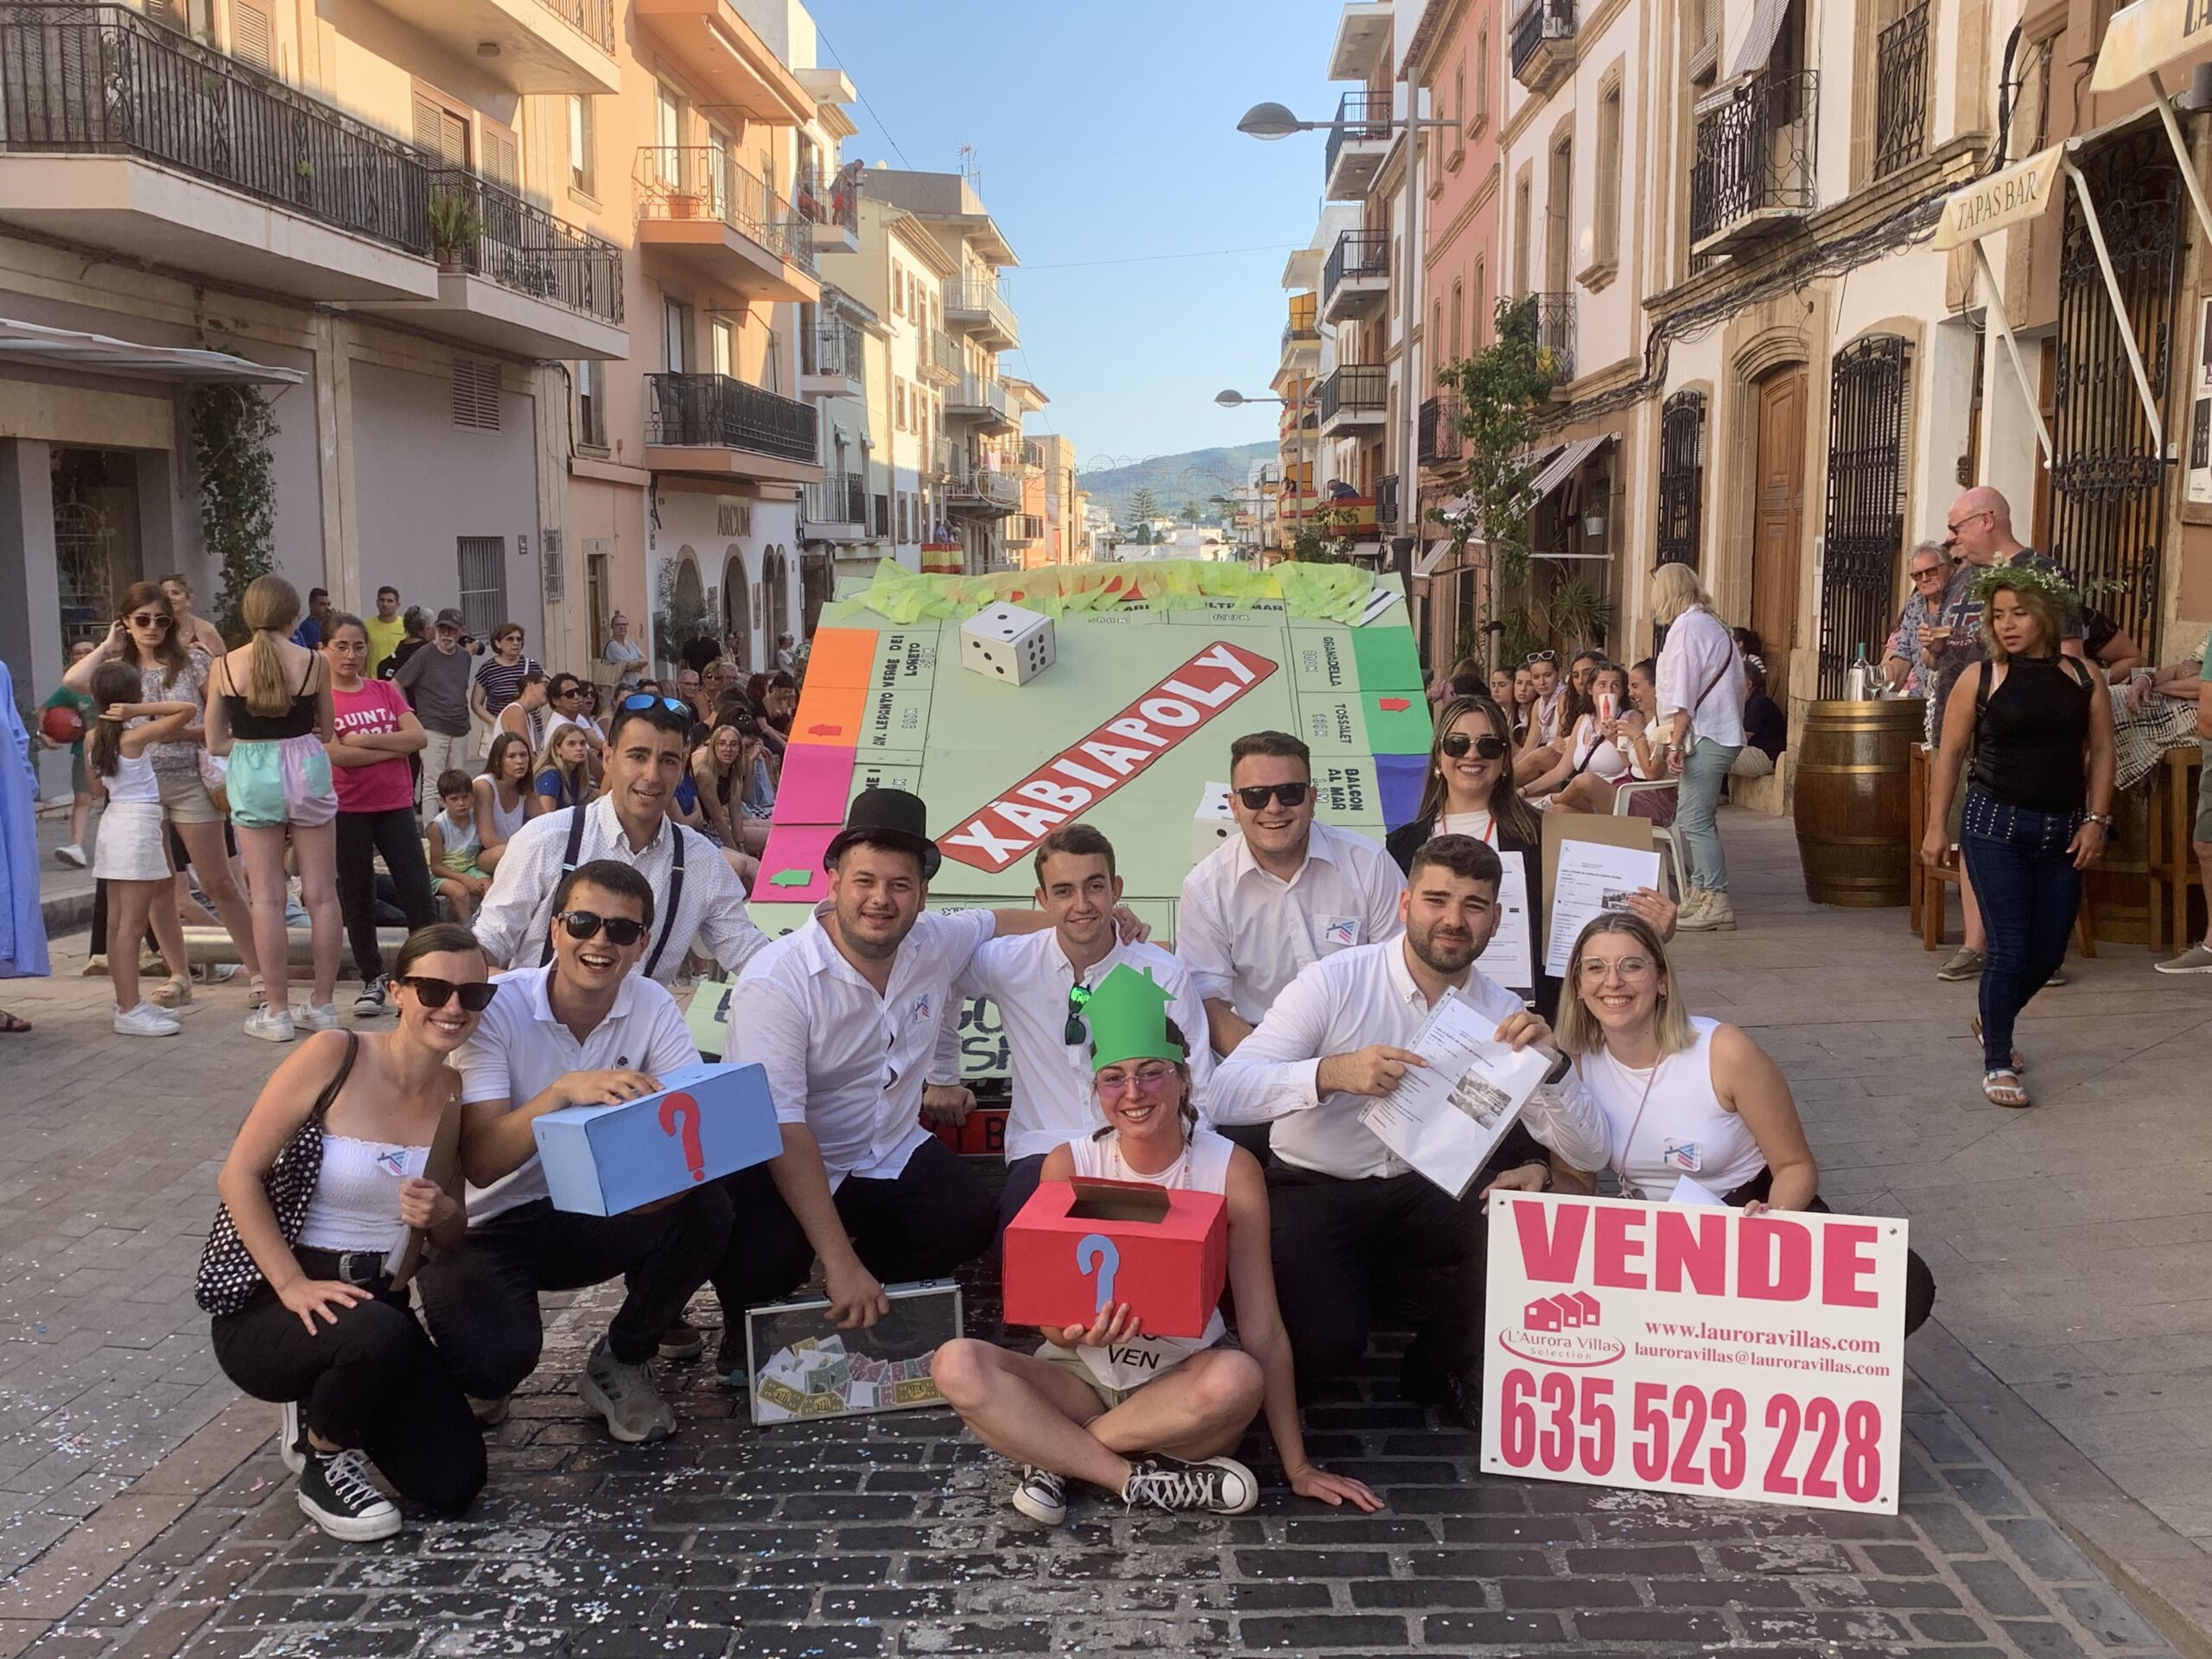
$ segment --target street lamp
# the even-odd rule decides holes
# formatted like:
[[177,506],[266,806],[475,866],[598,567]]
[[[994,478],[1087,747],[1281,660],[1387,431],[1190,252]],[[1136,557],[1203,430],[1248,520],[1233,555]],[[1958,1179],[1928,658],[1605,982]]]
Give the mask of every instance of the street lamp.
[[[1313,406],[1315,398],[1313,393],[1293,399],[1270,395],[1248,395],[1230,387],[1217,393],[1214,400],[1217,404],[1225,409],[1235,409],[1249,404],[1270,403],[1280,404],[1295,410],[1298,423],[1298,447],[1301,457],[1304,451],[1304,423],[1306,412]],[[1268,110],[1280,110],[1281,106],[1263,105],[1256,107],[1246,122]],[[1264,509],[1261,526],[1262,544],[1265,544]],[[1281,525],[1282,513],[1278,503],[1277,514],[1278,527]],[[1279,486],[1288,484],[1288,479],[1278,480]]]

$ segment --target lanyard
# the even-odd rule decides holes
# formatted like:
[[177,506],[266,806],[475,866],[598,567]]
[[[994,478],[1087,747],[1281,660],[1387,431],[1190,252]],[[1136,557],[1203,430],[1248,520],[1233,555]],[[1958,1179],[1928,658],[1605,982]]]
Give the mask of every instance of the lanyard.
[[1652,1069],[1644,1086],[1638,1105],[1615,1160],[1614,1173],[1624,1189],[1634,1189],[1641,1198],[1641,1189],[1626,1176],[1624,1167],[1656,1079],[1669,1056],[1662,1054]]

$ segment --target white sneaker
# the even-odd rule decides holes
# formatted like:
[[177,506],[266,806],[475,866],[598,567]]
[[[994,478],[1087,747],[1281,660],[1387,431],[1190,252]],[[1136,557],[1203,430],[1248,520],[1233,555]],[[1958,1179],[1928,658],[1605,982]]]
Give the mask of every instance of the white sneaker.
[[1057,1526],[1065,1522],[1068,1513],[1064,1478],[1058,1475],[1031,1465],[1024,1465],[1022,1478],[1011,1496],[1011,1503],[1020,1513],[1046,1526]]
[[302,1473],[305,1467],[307,1447],[300,1406],[297,1402],[287,1402],[281,1406],[280,1430],[278,1439],[278,1450],[284,1466],[296,1477]]
[[283,1012],[271,1012],[264,1007],[256,1008],[246,1016],[243,1028],[247,1036],[274,1043],[288,1043],[294,1040],[295,1031],[291,1015]]
[[1692,886],[1685,890],[1677,906],[1676,925],[1678,931],[1694,928],[1697,916],[1704,910],[1710,895],[1710,889]]
[[320,1005],[301,1003],[292,1005],[289,1013],[290,1021],[295,1027],[316,1032],[337,1028],[339,1017],[334,1002]]
[[55,855],[59,862],[75,868],[83,869],[88,868],[88,859],[81,845],[74,842],[56,848]]
[[2212,974],[2212,948],[2201,942],[2193,944],[2178,955],[2154,964],[2155,970],[2167,975],[2194,975]]
[[178,1034],[181,1025],[175,1015],[150,1002],[142,1001],[128,1012],[114,1005],[111,1026],[115,1033],[139,1037],[162,1037]]

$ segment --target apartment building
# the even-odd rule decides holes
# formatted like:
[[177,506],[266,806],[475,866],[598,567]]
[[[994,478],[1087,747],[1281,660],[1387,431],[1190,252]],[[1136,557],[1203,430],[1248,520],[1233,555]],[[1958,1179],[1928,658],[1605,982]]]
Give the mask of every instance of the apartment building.
[[[1335,383],[1340,346],[1338,326],[1322,320],[1319,309],[1324,272],[1332,251],[1360,224],[1362,208],[1356,203],[1330,203],[1322,208],[1308,245],[1287,255],[1281,281],[1288,298],[1277,367],[1268,385],[1279,400],[1277,493],[1274,545],[1287,551],[1310,524],[1329,493],[1331,481],[1343,482],[1335,467],[1341,460],[1338,444],[1323,441],[1320,409],[1324,387]],[[1339,430],[1344,389],[1338,385]]]
[[566,537],[567,362],[606,363],[632,350],[622,251],[569,201],[569,109],[612,98],[623,83],[616,18],[602,0],[365,0],[304,10],[230,0],[146,0],[144,6],[0,4],[0,652],[26,687],[54,683],[70,639],[99,636],[128,583],[181,569],[211,608],[224,579],[201,535],[201,509],[266,528],[279,571],[353,608],[390,581],[412,601],[460,605],[479,630],[511,617],[530,628],[534,647],[582,613]]
[[1077,485],[1077,462],[1072,442],[1058,433],[1039,433],[1022,438],[1020,447],[1022,497],[1021,512],[1008,518],[1006,529],[1011,560],[1023,568],[1087,562],[1084,544],[1084,512],[1088,496]]

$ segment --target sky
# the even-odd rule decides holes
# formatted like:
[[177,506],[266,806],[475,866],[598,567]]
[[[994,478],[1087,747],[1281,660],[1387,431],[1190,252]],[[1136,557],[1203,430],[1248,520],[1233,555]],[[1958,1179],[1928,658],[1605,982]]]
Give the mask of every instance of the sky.
[[1280,100],[1308,119],[1332,117],[1340,92],[1324,79],[1341,0],[1123,0],[1110,5],[995,0],[805,0],[819,29],[819,61],[843,67],[862,96],[848,111],[860,129],[843,156],[925,171],[960,171],[965,145],[985,203],[1021,263],[1003,274],[1002,289],[1019,315],[1023,346],[1001,359],[1007,372],[1036,381],[1052,400],[1025,428],[1066,434],[1087,471],[1155,455],[1272,437],[1278,411],[1271,404],[1225,411],[1211,401],[1226,386],[1262,395],[1276,366],[1287,297],[1279,285],[1287,254],[1309,240],[1320,207],[1325,133],[1263,143],[1236,132],[1236,122],[1254,102]]

